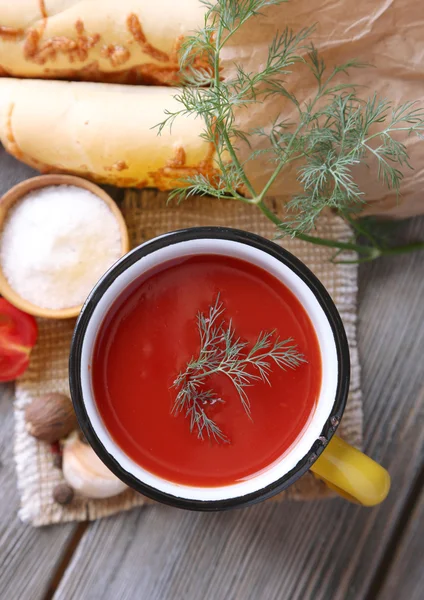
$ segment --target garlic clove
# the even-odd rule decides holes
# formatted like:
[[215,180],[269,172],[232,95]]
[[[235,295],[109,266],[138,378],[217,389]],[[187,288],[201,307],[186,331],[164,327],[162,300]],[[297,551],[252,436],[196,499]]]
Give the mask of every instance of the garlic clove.
[[124,483],[115,476],[103,463],[89,445],[84,443],[79,439],[78,434],[73,434],[64,442],[62,470],[64,477],[68,484],[79,494],[87,498],[96,499],[107,498],[115,496],[123,492],[127,487]]

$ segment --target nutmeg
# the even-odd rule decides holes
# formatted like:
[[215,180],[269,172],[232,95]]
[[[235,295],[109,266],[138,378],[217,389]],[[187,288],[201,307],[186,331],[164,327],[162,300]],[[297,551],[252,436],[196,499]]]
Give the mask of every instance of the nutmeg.
[[62,505],[67,505],[71,503],[73,499],[74,495],[74,491],[72,487],[67,484],[59,484],[54,487],[53,493],[53,499],[58,503]]
[[27,406],[25,411],[26,429],[29,434],[40,440],[52,443],[58,441],[66,436],[77,427],[77,421],[70,398],[64,394],[56,393],[51,393],[33,399],[31,403]]

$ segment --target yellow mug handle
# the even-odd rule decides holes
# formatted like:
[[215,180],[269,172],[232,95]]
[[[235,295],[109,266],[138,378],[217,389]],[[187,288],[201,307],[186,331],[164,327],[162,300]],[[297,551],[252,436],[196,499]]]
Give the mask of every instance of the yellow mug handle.
[[390,487],[390,475],[383,467],[361,452],[347,443],[337,436],[333,436],[320,456],[310,468],[313,473],[341,496],[353,502],[368,506],[374,506],[382,502],[388,494]]

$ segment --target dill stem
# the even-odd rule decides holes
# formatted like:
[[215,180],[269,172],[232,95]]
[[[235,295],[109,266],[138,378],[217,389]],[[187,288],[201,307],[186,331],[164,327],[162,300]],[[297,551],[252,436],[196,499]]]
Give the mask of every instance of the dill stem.
[[[388,248],[379,248],[371,246],[349,242],[344,242],[310,235],[294,231],[293,235],[300,240],[318,245],[334,248],[347,251],[354,251],[363,257],[358,260],[350,261],[343,261],[353,263],[370,261],[383,256],[389,256],[424,250],[424,242],[416,242],[395,246]],[[284,222],[279,219],[262,200],[257,205],[264,215],[274,223],[279,228],[284,230],[285,226]]]
[[364,141],[367,142],[382,135],[387,134],[391,132],[402,131],[409,131],[414,130],[414,125],[412,125],[408,127],[388,127],[382,131],[373,134],[367,137]]
[[[300,240],[309,242],[324,246],[346,250],[350,250],[363,253],[363,250],[375,250],[370,247],[348,242],[343,242],[335,240],[313,236],[299,232],[293,232],[294,236]],[[277,215],[276,216],[262,200],[257,205],[264,215],[274,223],[280,229],[285,229],[286,227],[283,221],[280,220]]]
[[276,168],[265,186],[259,196],[257,196],[254,200],[254,204],[256,204],[259,206],[263,203],[263,199],[271,186],[272,185],[286,163],[282,161],[281,161]]
[[[221,136],[222,135],[229,153],[240,174],[241,178],[252,196],[255,197],[256,193],[245,172],[236,154],[231,142],[225,126],[220,129]],[[214,82],[215,88],[219,93],[220,85],[220,77],[219,64],[221,41],[223,27],[221,23],[219,23],[215,43],[216,50],[214,58]],[[217,96],[219,105],[220,103],[220,97],[218,92]]]
[[[244,170],[239,161],[232,145],[228,134],[226,130],[223,130],[221,133],[225,141],[225,143],[233,161],[236,166],[241,177],[246,186],[253,198],[256,198],[256,193],[253,187],[245,173]],[[254,203],[251,199],[249,203]]]
[[276,179],[283,168],[288,162],[287,158],[292,145],[298,134],[305,124],[303,122],[299,124],[296,130],[293,134],[290,141],[285,150],[285,155],[280,162],[272,174],[270,178],[260,194],[254,199],[254,204],[261,205],[268,191]]
[[408,244],[400,245],[385,249],[382,250],[381,255],[383,256],[387,256],[401,254],[422,250],[424,250],[424,242],[414,242]]

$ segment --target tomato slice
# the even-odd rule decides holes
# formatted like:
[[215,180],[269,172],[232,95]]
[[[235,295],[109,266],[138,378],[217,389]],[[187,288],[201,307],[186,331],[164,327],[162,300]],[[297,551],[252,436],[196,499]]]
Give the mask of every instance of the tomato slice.
[[24,373],[29,365],[29,354],[17,353],[4,354],[0,348],[0,382],[12,381]]
[[0,298],[0,381],[3,382],[13,380],[24,373],[29,364],[30,354],[32,348],[36,343],[38,331],[37,324],[33,316],[27,314],[15,307],[3,298]]

